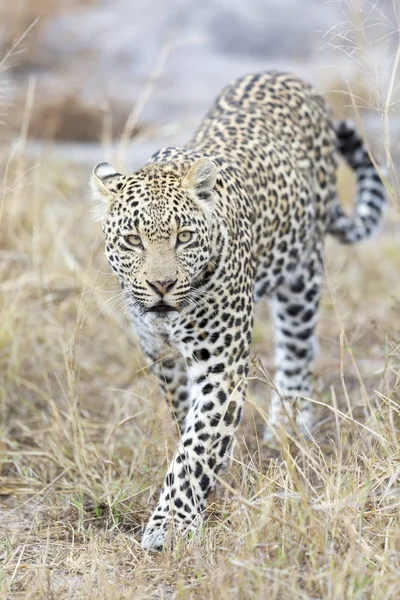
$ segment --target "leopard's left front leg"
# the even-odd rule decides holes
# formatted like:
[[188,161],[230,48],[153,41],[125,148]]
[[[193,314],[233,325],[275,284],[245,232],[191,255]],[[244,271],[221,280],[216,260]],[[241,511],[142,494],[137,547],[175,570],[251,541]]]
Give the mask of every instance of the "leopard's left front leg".
[[[193,342],[183,347],[189,366],[189,378],[193,382],[190,395],[191,404],[185,423],[185,428],[177,449],[168,470],[160,496],[159,502],[146,528],[142,542],[144,548],[159,550],[163,548],[172,536],[181,535],[196,530],[202,520],[207,503],[207,497],[216,481],[216,476],[223,465],[232,442],[234,434],[241,420],[248,367],[249,350],[252,322],[252,313],[238,310],[226,322],[217,318],[215,322],[220,325],[213,327],[211,337],[202,342]],[[194,335],[193,340],[199,337]]]
[[186,364],[181,356],[172,356],[158,361],[152,368],[153,372],[158,376],[160,386],[166,398],[172,409],[172,416],[178,427],[180,432],[184,432],[184,424],[190,405],[190,398],[189,394],[190,386],[190,382],[188,377]]

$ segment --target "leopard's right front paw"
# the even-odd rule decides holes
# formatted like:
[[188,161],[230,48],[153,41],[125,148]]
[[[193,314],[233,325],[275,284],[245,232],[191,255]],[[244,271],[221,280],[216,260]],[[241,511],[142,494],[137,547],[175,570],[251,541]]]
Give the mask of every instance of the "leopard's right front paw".
[[170,529],[168,526],[168,522],[165,518],[163,521],[150,521],[147,526],[144,533],[141,543],[143,549],[155,552],[160,552],[167,547],[167,543],[170,533]]
[[163,515],[156,511],[151,518],[145,529],[141,544],[142,548],[151,551],[160,552],[168,548],[173,548],[178,538],[187,537],[191,534],[195,534],[198,530],[200,523],[200,518],[196,515],[193,519],[187,518],[183,522],[176,514],[172,514]]

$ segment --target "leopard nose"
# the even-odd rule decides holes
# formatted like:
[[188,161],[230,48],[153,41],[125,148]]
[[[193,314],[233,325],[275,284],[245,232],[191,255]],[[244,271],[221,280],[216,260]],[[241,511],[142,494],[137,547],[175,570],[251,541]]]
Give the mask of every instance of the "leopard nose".
[[162,297],[172,290],[175,285],[177,281],[177,279],[174,280],[171,279],[162,281],[158,280],[152,281],[146,281],[150,288],[151,288],[158,294]]

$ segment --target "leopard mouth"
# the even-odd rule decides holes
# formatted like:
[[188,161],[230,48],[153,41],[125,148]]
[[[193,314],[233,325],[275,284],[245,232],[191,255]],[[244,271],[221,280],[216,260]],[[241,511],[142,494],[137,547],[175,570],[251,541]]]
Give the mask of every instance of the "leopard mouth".
[[179,312],[177,308],[167,304],[163,302],[159,302],[159,303],[151,307],[146,309],[147,314],[148,313],[165,314],[171,312]]

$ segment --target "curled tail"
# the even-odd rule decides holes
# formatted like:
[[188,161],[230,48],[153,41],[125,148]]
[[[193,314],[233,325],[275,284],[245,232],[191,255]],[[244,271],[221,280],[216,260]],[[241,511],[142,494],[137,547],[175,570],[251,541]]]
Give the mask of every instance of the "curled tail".
[[366,147],[359,133],[352,122],[345,120],[334,123],[339,152],[355,173],[357,187],[354,211],[351,216],[346,215],[338,200],[331,207],[328,232],[335,236],[344,244],[350,244],[360,241],[369,237],[376,231],[379,226],[386,197],[384,185],[369,155]]

